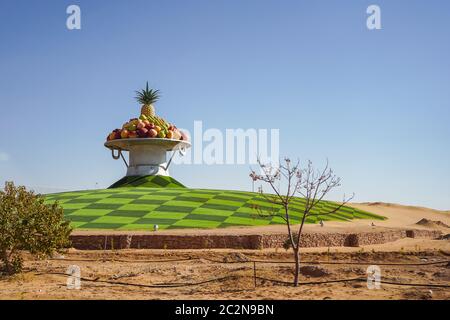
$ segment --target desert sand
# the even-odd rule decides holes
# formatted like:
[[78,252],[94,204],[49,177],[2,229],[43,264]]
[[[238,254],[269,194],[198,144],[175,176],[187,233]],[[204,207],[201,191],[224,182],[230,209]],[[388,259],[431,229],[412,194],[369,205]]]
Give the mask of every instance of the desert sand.
[[[350,206],[384,216],[388,219],[387,220],[381,221],[377,221],[376,224],[380,226],[395,228],[407,227],[422,228],[426,228],[426,226],[421,226],[416,223],[422,219],[425,219],[433,221],[440,221],[448,226],[450,225],[450,210],[443,211],[422,207],[401,205],[397,204],[378,202],[373,202],[371,203],[352,203]],[[353,223],[361,223],[363,220],[354,220]],[[437,229],[447,230],[441,226]]]

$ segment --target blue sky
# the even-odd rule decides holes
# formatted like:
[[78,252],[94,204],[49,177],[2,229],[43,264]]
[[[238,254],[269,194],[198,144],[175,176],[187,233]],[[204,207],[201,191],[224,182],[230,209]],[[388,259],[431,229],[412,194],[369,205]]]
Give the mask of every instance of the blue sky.
[[[276,1],[272,0],[70,1],[39,1],[1,0],[0,9],[0,181],[11,180],[28,186],[67,189],[106,187],[125,174],[122,162],[112,160],[103,143],[108,132],[139,112],[139,107],[133,98],[135,91],[147,82],[162,91],[163,97],[156,105],[157,112],[179,126],[192,130],[194,120],[202,120],[204,128],[280,128],[280,155],[310,159],[319,167],[328,158],[336,173],[343,178],[343,186],[332,198],[342,193],[356,192],[355,201],[384,201],[450,209],[450,59],[450,3],[446,1]],[[203,165],[180,165],[171,167],[171,175],[191,187],[251,190],[248,165],[209,166]],[[66,27],[66,7],[71,4],[80,5],[82,14],[82,30],[69,31]],[[367,30],[366,25],[366,9],[372,3],[381,7],[382,30]]]

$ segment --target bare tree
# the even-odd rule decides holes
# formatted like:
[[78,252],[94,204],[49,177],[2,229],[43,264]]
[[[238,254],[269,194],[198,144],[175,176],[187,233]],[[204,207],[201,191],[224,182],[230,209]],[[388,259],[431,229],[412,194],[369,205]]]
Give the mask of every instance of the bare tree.
[[[293,250],[295,262],[294,285],[298,287],[300,266],[300,242],[305,221],[307,217],[313,214],[312,211],[324,198],[332,189],[340,186],[341,182],[341,178],[336,176],[328,164],[328,159],[324,170],[315,170],[311,161],[308,161],[307,166],[302,169],[298,160],[293,166],[289,158],[285,158],[282,164],[275,166],[268,164],[263,164],[258,158],[258,164],[260,168],[261,174],[257,174],[253,169],[249,177],[269,184],[273,193],[265,193],[260,189],[260,194],[270,203],[275,206],[270,211],[264,210],[258,205],[253,206],[261,216],[279,216],[286,222],[288,233],[288,240]],[[294,200],[296,195],[304,198],[305,203],[300,215],[301,223],[293,224],[293,218],[290,213],[292,201]],[[340,209],[353,198],[353,195],[347,199],[344,194],[343,201],[334,208],[328,212],[321,212],[320,216],[332,214]],[[283,192],[280,187],[283,183],[276,184],[277,181],[286,183],[286,187]],[[293,228],[298,228],[296,233]]]

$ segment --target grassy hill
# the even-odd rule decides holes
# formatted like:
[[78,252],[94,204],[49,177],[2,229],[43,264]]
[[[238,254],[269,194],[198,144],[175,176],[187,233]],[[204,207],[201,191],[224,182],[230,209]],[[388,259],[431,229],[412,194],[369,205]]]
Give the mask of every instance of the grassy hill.
[[137,187],[158,188],[184,188],[186,187],[173,178],[166,176],[126,176],[109,187],[109,188],[132,187]]
[[[120,180],[108,189],[68,192],[46,195],[46,202],[50,203],[56,200],[63,206],[66,218],[71,221],[71,225],[77,229],[143,230],[152,230],[154,224],[158,224],[160,229],[187,228],[220,228],[232,226],[254,226],[285,223],[280,217],[259,217],[254,208],[255,204],[268,212],[281,209],[274,207],[257,193],[251,192],[186,188],[173,178],[156,176],[152,177],[128,178]],[[325,216],[320,215],[336,206],[334,202],[322,201],[306,222],[315,223],[321,220],[335,220],[344,221],[354,219],[385,219],[377,215],[348,207],[344,207],[334,214]],[[300,214],[305,201],[301,198],[296,198],[291,209],[292,222],[300,222]]]

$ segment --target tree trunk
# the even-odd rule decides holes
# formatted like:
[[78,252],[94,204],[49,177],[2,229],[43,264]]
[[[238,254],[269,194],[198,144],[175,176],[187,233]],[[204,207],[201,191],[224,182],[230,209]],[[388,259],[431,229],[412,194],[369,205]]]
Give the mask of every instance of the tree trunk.
[[299,283],[300,264],[299,248],[295,248],[297,249],[294,249],[295,266],[294,277],[294,286],[297,287]]

